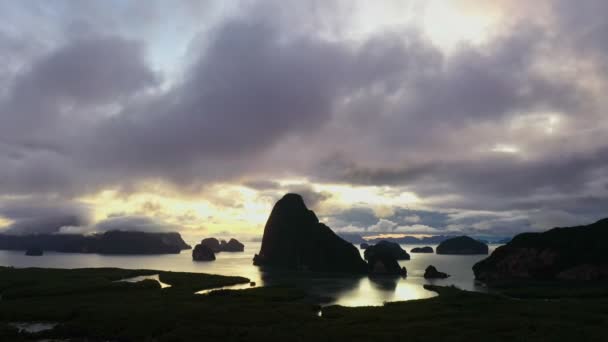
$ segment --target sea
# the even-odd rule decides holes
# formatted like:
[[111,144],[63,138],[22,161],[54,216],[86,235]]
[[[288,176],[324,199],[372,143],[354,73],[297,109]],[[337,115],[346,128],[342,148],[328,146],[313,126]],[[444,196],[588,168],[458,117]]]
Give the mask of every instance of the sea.
[[[386,302],[414,300],[434,297],[437,293],[424,289],[423,285],[430,284],[445,286],[452,285],[464,290],[485,292],[486,288],[475,282],[472,265],[488,256],[482,255],[446,255],[410,253],[412,259],[399,262],[401,266],[405,266],[408,272],[407,278],[363,277],[349,277],[329,275],[302,276],[296,273],[263,271],[252,263],[253,256],[260,250],[261,242],[247,242],[244,252],[235,253],[225,252],[216,254],[216,260],[211,262],[196,262],[192,260],[191,250],[185,250],[178,254],[154,255],[107,255],[45,252],[44,256],[37,257],[25,256],[23,251],[0,251],[0,265],[21,268],[29,267],[60,268],[115,267],[129,269],[147,269],[182,272],[192,272],[247,277],[257,286],[272,285],[285,285],[299,287],[321,300],[324,305],[361,306],[379,306]],[[438,270],[452,275],[448,279],[427,280],[423,278],[424,271],[429,264],[435,266]],[[416,245],[401,245],[408,253]],[[235,289],[248,288],[248,284],[234,287]],[[200,239],[187,242],[194,246]],[[490,245],[490,254],[495,248],[499,245]]]

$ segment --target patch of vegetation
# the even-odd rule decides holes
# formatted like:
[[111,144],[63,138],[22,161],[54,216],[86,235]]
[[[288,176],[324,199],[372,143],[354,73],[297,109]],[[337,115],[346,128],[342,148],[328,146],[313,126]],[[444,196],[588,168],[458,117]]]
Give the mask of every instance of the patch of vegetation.
[[249,279],[243,277],[233,276],[225,276],[205,274],[196,273],[174,272],[157,271],[155,274],[159,274],[159,280],[164,283],[170,284],[172,287],[166,289],[166,291],[178,291],[192,293],[203,290],[232,285],[248,283]]
[[16,269],[8,267],[0,267],[0,289],[3,299],[7,299],[29,297],[71,295],[79,293],[95,292],[100,291],[122,290],[130,287],[129,284],[117,282],[117,280],[139,276],[156,274],[155,271],[147,270],[129,270],[113,268],[87,268],[75,270],[61,269],[30,268],[26,269]]
[[585,281],[511,281],[509,282],[502,282],[492,286],[493,290],[512,298],[529,299],[552,299],[575,298],[608,298],[608,281],[597,281],[593,282]]
[[17,329],[14,327],[2,322],[0,322],[0,339],[3,341],[16,341],[14,342],[22,341],[26,341],[26,337],[19,334]]
[[[605,328],[608,324],[608,296],[568,298],[558,300],[514,299],[501,294],[486,294],[462,291],[456,288],[427,286],[441,295],[430,299],[391,303],[378,307],[361,307],[355,308],[332,306],[323,308],[322,318],[317,316],[319,306],[310,302],[308,294],[295,288],[265,287],[242,290],[222,290],[203,295],[194,295],[192,290],[219,284],[229,285],[242,278],[139,270],[97,269],[72,270],[0,269],[0,292],[13,294],[0,300],[0,341],[9,341],[69,338],[74,339],[134,341],[242,341],[246,340],[281,341],[392,341],[396,340],[419,341],[437,340],[442,341],[528,341],[605,341]],[[18,334],[8,322],[60,322],[53,330],[32,334]],[[156,282],[149,280],[134,284],[112,282],[130,276],[159,273],[161,281],[171,284],[173,288],[161,290]],[[17,292],[15,286],[23,286],[28,291]],[[67,287],[63,279],[69,279],[72,284]],[[69,288],[77,291],[65,292]]]

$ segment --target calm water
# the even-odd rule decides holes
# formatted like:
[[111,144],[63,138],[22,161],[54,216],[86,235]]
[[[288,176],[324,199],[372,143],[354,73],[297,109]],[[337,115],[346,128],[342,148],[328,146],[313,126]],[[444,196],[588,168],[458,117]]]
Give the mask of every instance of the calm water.
[[[432,254],[411,254],[411,260],[399,262],[408,269],[408,277],[404,279],[371,279],[367,277],[357,277],[353,278],[335,277],[299,278],[291,274],[282,274],[262,272],[252,264],[253,255],[259,251],[260,243],[251,242],[246,244],[244,253],[218,253],[214,262],[192,262],[191,251],[184,251],[180,254],[148,256],[106,256],[91,254],[70,254],[47,252],[41,257],[26,257],[23,251],[0,251],[0,266],[63,268],[101,267],[117,267],[131,269],[151,269],[172,271],[196,272],[227,275],[235,275],[247,277],[258,285],[271,285],[286,284],[298,286],[317,296],[333,298],[329,303],[350,306],[381,305],[385,302],[390,301],[421,299],[435,296],[434,292],[423,289],[423,284],[454,285],[463,289],[478,291],[485,290],[475,284],[471,266],[486,256],[448,256]],[[450,278],[443,280],[427,280],[423,278],[424,270],[429,265],[435,265],[438,270],[451,274]],[[408,251],[415,246],[401,246]],[[490,247],[491,252],[495,246]]]

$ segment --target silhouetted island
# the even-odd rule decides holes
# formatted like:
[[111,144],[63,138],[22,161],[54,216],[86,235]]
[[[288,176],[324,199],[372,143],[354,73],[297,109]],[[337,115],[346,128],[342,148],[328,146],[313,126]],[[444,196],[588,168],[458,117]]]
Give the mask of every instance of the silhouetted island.
[[192,259],[195,261],[214,261],[216,258],[213,250],[206,245],[202,244],[197,244],[194,248],[192,252]]
[[42,249],[37,247],[33,247],[26,250],[25,255],[28,256],[41,256],[43,255],[43,251]]
[[426,268],[424,275],[424,279],[444,279],[449,277],[451,276],[443,272],[438,271],[433,265],[431,265]]
[[200,244],[207,247],[215,253],[226,252],[244,252],[244,244],[233,238],[232,238],[227,242],[224,240],[219,240],[215,238],[211,237],[212,238],[206,238],[202,240]]
[[370,239],[366,241],[371,244],[376,243],[383,240],[387,240],[393,242],[401,244],[414,245],[419,245],[438,244],[452,237],[451,236],[443,235],[435,235],[431,236],[417,237],[412,236],[396,237],[387,237]]
[[387,241],[381,241],[375,245],[369,246],[364,253],[364,257],[368,262],[370,275],[397,275],[405,277],[407,276],[407,272],[406,268],[399,265],[398,260],[409,260],[410,258],[409,254],[396,243]]
[[367,248],[364,253],[364,257],[367,261],[371,255],[379,253],[385,254],[391,256],[397,260],[410,260],[410,255],[406,251],[402,249],[400,245],[394,242],[386,241],[381,241],[374,245]]
[[467,236],[461,236],[459,237],[451,238],[444,241],[436,248],[436,254],[470,255],[483,254],[488,254],[489,249],[487,245],[481,242]]
[[301,271],[333,272],[363,274],[368,272],[368,265],[361,257],[359,252],[355,246],[339,237],[328,227],[319,221],[315,213],[307,208],[301,196],[297,194],[286,194],[274,206],[265,226],[260,252],[254,256],[253,261],[254,265]]
[[233,238],[231,238],[227,243],[225,240],[221,240],[220,247],[221,251],[228,252],[243,252],[244,250],[244,244]]
[[[384,276],[388,275],[397,276],[407,277],[407,269],[400,266],[392,250],[385,248],[374,249],[373,253],[368,253],[365,257],[368,262],[369,272],[370,276]],[[366,252],[372,249],[372,246],[366,250]]]
[[90,235],[66,234],[5,235],[0,233],[0,250],[28,250],[32,245],[45,251],[51,251],[69,253],[125,254],[176,254],[185,249],[192,248],[184,242],[179,233],[174,232],[168,233],[154,233],[131,231],[108,231],[108,232]]
[[507,244],[498,248],[486,259],[474,265],[473,269],[476,279],[488,282],[494,282],[518,280],[578,280],[582,281],[597,280],[608,280],[608,254],[605,247],[608,240],[608,219],[604,219],[590,225],[562,228],[555,228],[542,233],[525,233],[517,235]]
[[360,249],[365,250],[368,248],[369,248],[370,245],[366,243],[361,243],[360,245]]
[[429,246],[424,246],[426,247],[416,247],[410,250],[412,251],[409,252],[414,253],[434,253],[434,252],[433,248]]
[[218,239],[212,237],[210,238],[205,238],[201,241],[200,245],[204,246],[214,252],[212,253],[217,253],[221,252],[220,245],[220,243]]

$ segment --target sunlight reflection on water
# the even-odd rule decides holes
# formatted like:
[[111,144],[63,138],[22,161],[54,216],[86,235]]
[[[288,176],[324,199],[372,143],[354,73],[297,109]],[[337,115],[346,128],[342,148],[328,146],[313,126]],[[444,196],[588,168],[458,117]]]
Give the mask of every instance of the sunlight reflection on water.
[[155,275],[150,275],[140,276],[129,278],[118,280],[118,282],[129,282],[134,283],[139,282],[145,280],[153,280],[157,282],[161,287],[162,288],[168,288],[172,286],[169,284],[164,283],[159,279],[159,275],[157,274]]
[[246,284],[239,284],[210,289],[202,290],[195,293],[198,294],[207,294],[214,291],[223,290],[240,290],[252,288],[256,287],[258,286],[253,286],[249,283],[244,283]]
[[438,295],[434,292],[428,291],[420,284],[409,283],[404,279],[381,278],[377,279],[371,278],[362,278],[357,287],[344,293],[335,300],[332,304],[336,304],[346,306],[374,306],[381,305],[386,302],[419,299],[430,298]]
[[[475,291],[485,291],[485,288],[476,285],[471,267],[478,261],[486,257],[482,255],[470,256],[451,256],[431,254],[411,254],[411,261],[400,261],[400,265],[405,266],[409,272],[407,278],[329,277],[319,277],[311,278],[294,276],[290,274],[272,273],[264,272],[252,264],[253,255],[259,251],[260,243],[246,243],[245,251],[241,253],[217,253],[217,260],[210,262],[194,262],[191,258],[191,251],[186,250],[180,254],[133,256],[105,256],[93,254],[70,254],[46,252],[43,257],[35,258],[24,256],[22,251],[0,251],[0,265],[6,266],[23,267],[75,268],[90,267],[117,267],[129,269],[150,269],[170,271],[194,272],[247,277],[258,286],[269,285],[291,285],[299,287],[319,297],[326,297],[325,304],[336,304],[351,306],[381,305],[385,302],[428,298],[437,295],[423,288],[423,284],[454,285],[463,289]],[[441,271],[451,274],[451,278],[435,280],[425,280],[423,276],[425,268],[430,265],[434,265]],[[239,289],[251,288],[248,283],[239,285]],[[402,246],[409,252],[413,245]],[[495,246],[490,246],[492,251]]]
[[36,333],[53,329],[59,323],[43,322],[14,322],[8,324],[16,328],[19,332]]

